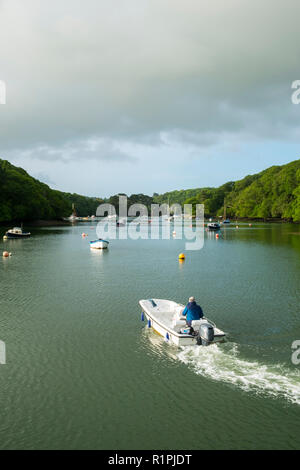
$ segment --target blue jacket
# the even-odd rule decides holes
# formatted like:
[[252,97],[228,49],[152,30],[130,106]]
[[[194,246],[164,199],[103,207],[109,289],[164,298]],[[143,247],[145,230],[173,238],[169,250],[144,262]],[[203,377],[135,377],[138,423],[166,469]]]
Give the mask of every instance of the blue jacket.
[[198,320],[203,317],[203,312],[201,307],[194,302],[189,302],[182,313],[183,316],[187,316],[186,320],[189,321]]

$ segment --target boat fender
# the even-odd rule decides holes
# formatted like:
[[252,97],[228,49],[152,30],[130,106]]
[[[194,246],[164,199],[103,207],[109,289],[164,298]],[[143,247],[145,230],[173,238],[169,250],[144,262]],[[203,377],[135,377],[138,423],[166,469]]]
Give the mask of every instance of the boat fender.
[[144,316],[144,312],[142,312],[141,315],[141,320],[143,323],[145,319]]
[[169,338],[169,334],[167,331],[166,336],[166,338],[165,338],[167,342],[169,341],[170,337]]
[[148,323],[148,328],[151,328],[151,321],[149,318]]

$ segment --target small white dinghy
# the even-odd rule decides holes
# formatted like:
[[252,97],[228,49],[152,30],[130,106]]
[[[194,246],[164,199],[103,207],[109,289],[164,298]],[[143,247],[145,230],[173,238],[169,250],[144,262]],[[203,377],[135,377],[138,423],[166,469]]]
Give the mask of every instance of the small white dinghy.
[[182,316],[184,305],[169,300],[157,299],[151,299],[147,300],[140,300],[139,303],[142,309],[142,316],[147,318],[148,326],[152,328],[169,342],[178,346],[203,345],[207,345],[224,340],[225,334],[222,330],[218,329],[212,321],[204,317],[200,320],[196,320],[192,322],[193,333],[187,326],[185,317]]
[[107,249],[109,244],[109,242],[105,240],[101,239],[97,239],[99,240],[91,241],[90,244],[90,248],[93,249]]

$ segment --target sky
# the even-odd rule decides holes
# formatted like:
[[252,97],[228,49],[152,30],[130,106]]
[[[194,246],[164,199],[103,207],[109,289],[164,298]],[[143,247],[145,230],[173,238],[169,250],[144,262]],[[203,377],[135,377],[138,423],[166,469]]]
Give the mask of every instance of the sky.
[[270,166],[283,164],[300,158],[300,106],[292,103],[292,83],[300,78],[300,0],[143,0],[0,0],[0,79],[6,83],[6,105],[0,104],[0,158],[22,167],[32,175],[56,189],[92,196],[106,197],[118,193],[162,193],[171,190],[220,185],[260,171]]

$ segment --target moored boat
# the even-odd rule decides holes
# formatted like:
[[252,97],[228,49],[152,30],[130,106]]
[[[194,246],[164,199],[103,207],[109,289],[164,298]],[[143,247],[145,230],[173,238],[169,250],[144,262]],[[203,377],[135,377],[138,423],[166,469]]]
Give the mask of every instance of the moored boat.
[[109,245],[109,241],[108,241],[101,239],[97,239],[99,240],[91,241],[90,244],[90,248],[93,249],[107,249]]
[[219,223],[217,222],[210,222],[212,223],[208,223],[207,226],[208,230],[220,230],[221,227]]
[[181,317],[184,306],[173,301],[161,299],[149,299],[147,300],[140,300],[139,303],[142,309],[142,315],[145,316],[149,327],[153,328],[156,332],[162,336],[169,342],[178,346],[205,345],[222,341],[224,340],[225,334],[222,330],[218,329],[212,321],[204,317],[200,320],[196,320],[192,322],[192,330],[187,326],[185,317]]
[[14,227],[6,232],[4,238],[7,239],[18,239],[27,238],[31,236],[31,233],[29,232],[23,232],[23,229],[19,227]]
[[81,219],[78,217],[77,216],[74,203],[72,205],[72,213],[69,217],[62,219],[69,222],[74,222]]

